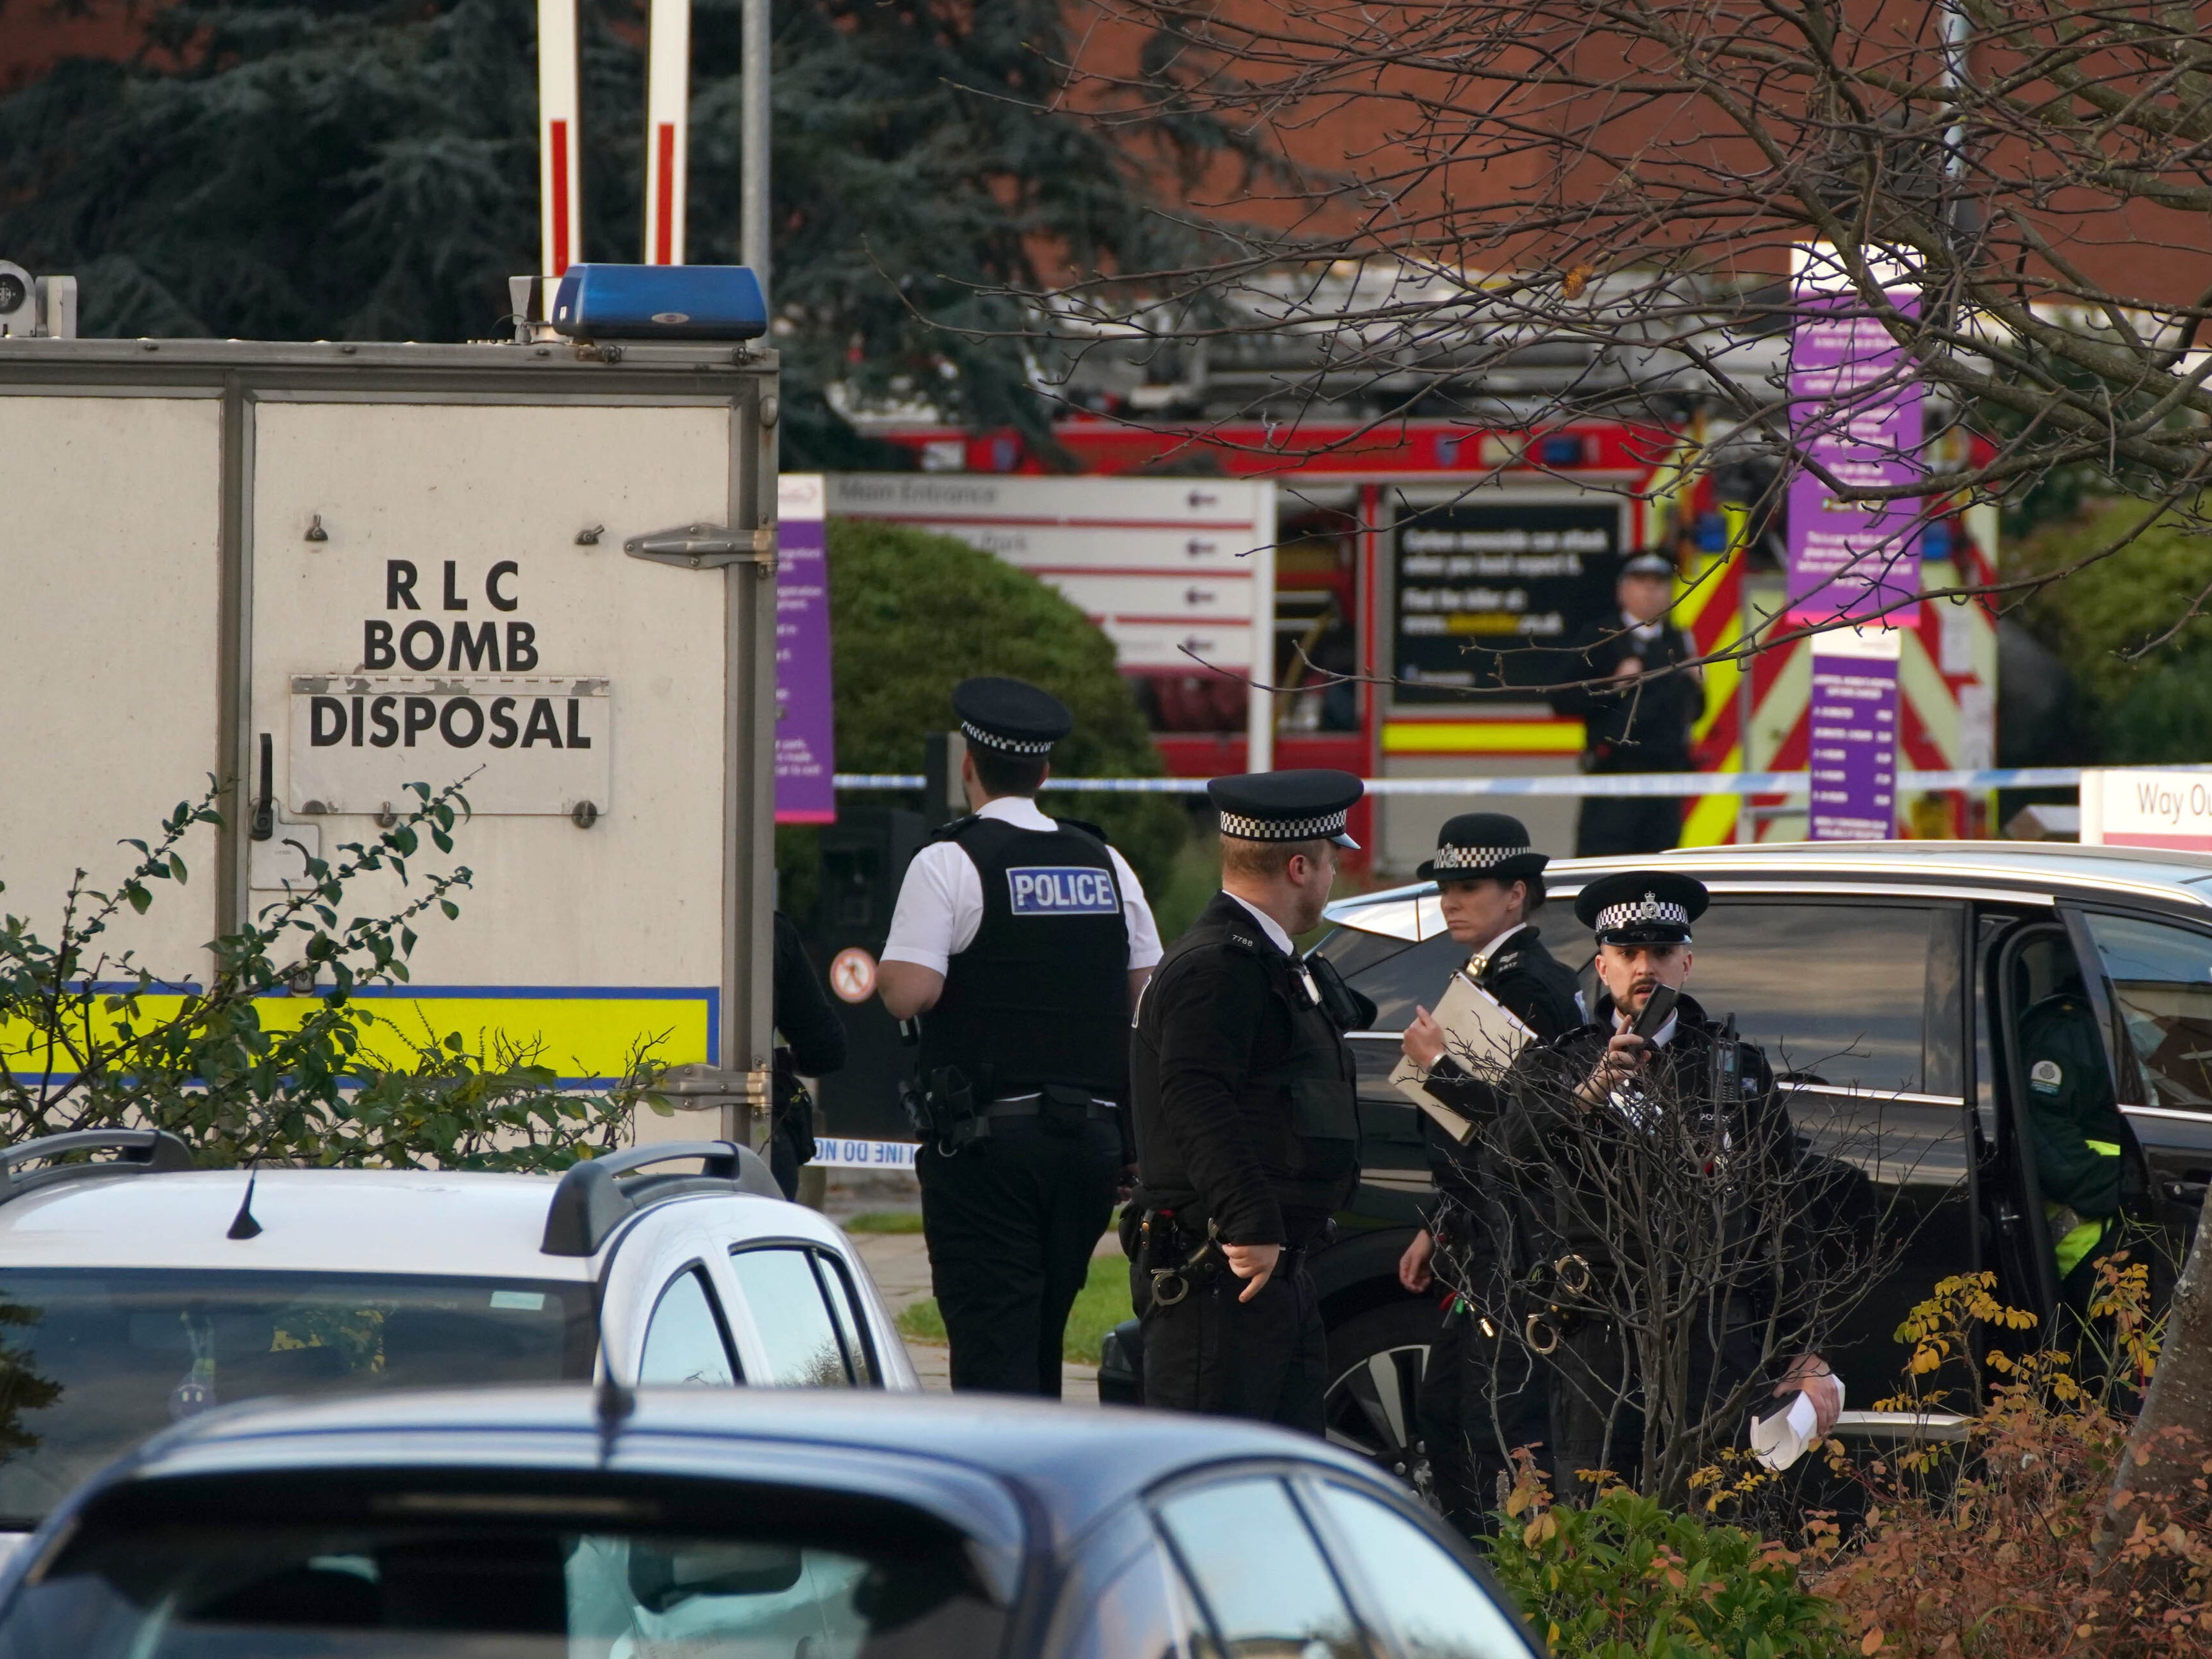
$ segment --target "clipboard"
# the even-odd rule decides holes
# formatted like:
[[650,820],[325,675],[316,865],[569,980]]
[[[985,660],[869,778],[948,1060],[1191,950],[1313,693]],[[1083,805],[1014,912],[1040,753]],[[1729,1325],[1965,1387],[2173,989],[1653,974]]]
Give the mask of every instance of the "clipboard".
[[[1445,1034],[1445,1054],[1476,1075],[1500,1075],[1534,1037],[1533,1030],[1462,970],[1454,973],[1431,1015]],[[1424,1086],[1429,1073],[1402,1055],[1388,1079],[1461,1146],[1472,1140],[1477,1125],[1431,1094]]]

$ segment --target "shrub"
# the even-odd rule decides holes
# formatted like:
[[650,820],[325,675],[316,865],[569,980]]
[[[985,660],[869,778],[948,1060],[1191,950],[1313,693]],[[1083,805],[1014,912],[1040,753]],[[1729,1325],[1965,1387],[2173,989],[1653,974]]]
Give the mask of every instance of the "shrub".
[[[155,842],[129,841],[137,861],[110,892],[90,890],[78,870],[51,945],[17,916],[0,917],[0,1141],[9,1143],[68,1129],[155,1127],[178,1134],[208,1166],[263,1161],[510,1170],[556,1169],[619,1144],[637,1103],[670,1110],[653,1092],[652,1037],[642,1033],[626,1076],[605,1091],[562,1091],[538,1054],[495,1036],[471,1045],[460,1034],[408,1030],[352,998],[359,987],[404,984],[419,924],[456,918],[471,872],[462,866],[421,878],[410,870],[424,841],[447,854],[465,805],[454,787],[434,794],[419,784],[417,806],[372,842],[345,845],[334,861],[310,859],[306,884],[210,946],[215,966],[205,984],[188,984],[140,963],[114,937],[125,913],[145,914],[163,886],[189,878],[179,847],[196,826],[220,823],[214,784],[198,803],[179,803]],[[396,873],[415,895],[396,915],[341,917],[349,881],[379,871]]]
[[2183,763],[2203,759],[2203,736],[2212,713],[2212,620],[2191,611],[2191,600],[2212,583],[2212,539],[2172,520],[2154,521],[2146,504],[2097,501],[2069,520],[2045,526],[2008,556],[2008,575],[2057,570],[2097,553],[2138,529],[2136,540],[2030,597],[2021,606],[2021,620],[2062,658],[2087,698],[2100,759],[2116,763]]
[[[839,770],[909,773],[920,769],[925,734],[953,725],[950,698],[954,684],[971,675],[1006,675],[1030,681],[1062,700],[1074,716],[1074,729],[1053,756],[1054,770],[1070,776],[1153,776],[1162,771],[1147,726],[1129,686],[1118,672],[1112,644],[1080,610],[1042,580],[963,542],[896,526],[840,518],[828,526],[836,760]],[[1187,812],[1163,797],[1054,793],[1048,784],[1043,809],[1101,824],[1150,892],[1165,887],[1188,830]],[[787,883],[786,909],[804,911],[815,888],[817,857],[813,831],[787,828],[779,833],[778,861]]]
[[2089,1310],[2104,1352],[2081,1357],[2047,1348],[2019,1358],[1991,1345],[1977,1364],[1974,1351],[1994,1334],[2030,1329],[2035,1317],[1997,1304],[1993,1273],[1946,1279],[1899,1334],[1914,1347],[1906,1393],[1881,1404],[1887,1409],[1934,1409],[1947,1402],[1917,1384],[1960,1362],[1988,1400],[1963,1447],[1925,1446],[1870,1465],[1861,1474],[1873,1503],[1856,1541],[1838,1549],[1833,1525],[1821,1526],[1832,1560],[1812,1586],[1837,1606],[1861,1653],[1912,1659],[2156,1659],[2212,1651],[2212,1456],[2191,1498],[2145,1513],[2103,1560],[2097,1542],[2115,1469],[2129,1440],[2125,1404],[2146,1385],[2155,1362],[2158,1328],[2146,1313],[2148,1274],[2123,1251],[2097,1264],[2101,1284]]
[[1799,1585],[1796,1553],[1747,1531],[1667,1508],[1618,1484],[1602,1490],[1586,1508],[1553,1504],[1531,1458],[1519,1454],[1520,1474],[1488,1547],[1491,1566],[1555,1653],[1597,1659],[1829,1659],[1845,1653],[1837,1622],[1826,1604]]

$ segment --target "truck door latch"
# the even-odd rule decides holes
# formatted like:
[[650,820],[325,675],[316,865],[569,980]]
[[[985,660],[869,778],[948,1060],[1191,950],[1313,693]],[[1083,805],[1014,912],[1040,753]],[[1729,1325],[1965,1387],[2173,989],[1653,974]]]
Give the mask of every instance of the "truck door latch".
[[273,838],[275,827],[275,806],[273,798],[273,748],[271,734],[264,732],[259,734],[258,791],[252,805],[249,836],[254,842],[265,842]]
[[623,545],[629,556],[690,568],[719,568],[738,563],[750,563],[774,569],[778,552],[777,532],[773,526],[746,531],[711,524],[699,523],[629,538]]

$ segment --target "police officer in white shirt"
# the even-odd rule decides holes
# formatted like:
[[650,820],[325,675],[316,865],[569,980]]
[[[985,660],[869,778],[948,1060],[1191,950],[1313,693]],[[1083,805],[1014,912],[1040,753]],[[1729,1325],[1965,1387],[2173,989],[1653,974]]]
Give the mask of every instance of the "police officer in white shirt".
[[909,1101],[921,1144],[917,1160],[933,1286],[950,1340],[953,1389],[1060,1396],[1064,1326],[1114,1206],[1118,1176],[1127,1163],[1124,1125],[1130,1011],[1161,953],[1157,926],[1133,871],[1094,827],[1044,816],[1032,799],[1048,775],[1050,748],[1073,728],[1069,710],[1052,696],[1018,680],[988,678],[962,681],[952,697],[967,745],[961,777],[973,813],[939,830],[907,871],[878,970],[878,994],[889,1012],[921,1025],[915,1090]]

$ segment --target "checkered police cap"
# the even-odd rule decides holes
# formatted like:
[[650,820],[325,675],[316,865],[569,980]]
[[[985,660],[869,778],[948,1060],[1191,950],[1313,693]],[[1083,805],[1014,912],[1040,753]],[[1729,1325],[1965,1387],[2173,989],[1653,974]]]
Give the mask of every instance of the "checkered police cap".
[[1576,915],[1592,928],[1600,944],[1656,944],[1691,942],[1691,924],[1705,913],[1710,901],[1706,888],[1695,878],[1674,871],[1627,871],[1601,877],[1586,885],[1576,898]]
[[954,689],[951,702],[963,735],[970,744],[1003,754],[1024,757],[1043,757],[1073,729],[1073,716],[1065,705],[1049,694],[1023,681],[1000,677],[978,677],[961,681]]
[[1607,906],[1598,913],[1595,927],[1598,933],[1655,923],[1687,928],[1691,920],[1686,906],[1657,898],[1654,894],[1647,892],[1641,899]]
[[1011,754],[1032,756],[1048,754],[1054,746],[1052,741],[1017,738],[987,730],[970,721],[963,720],[960,730],[972,744]]
[[1436,848],[1432,861],[1438,870],[1456,870],[1477,872],[1486,870],[1509,859],[1527,854],[1528,847],[1466,848],[1446,845]]
[[1344,833],[1348,819],[1348,810],[1301,818],[1280,819],[1258,818],[1224,811],[1220,815],[1220,834],[1235,838],[1263,842],[1291,842],[1334,838]]
[[1357,847],[1346,832],[1349,812],[1364,791],[1361,781],[1350,774],[1329,769],[1301,769],[1216,778],[1207,783],[1208,795],[1219,814],[1220,832],[1224,837],[1263,842],[1285,842],[1329,839],[1346,847]]

